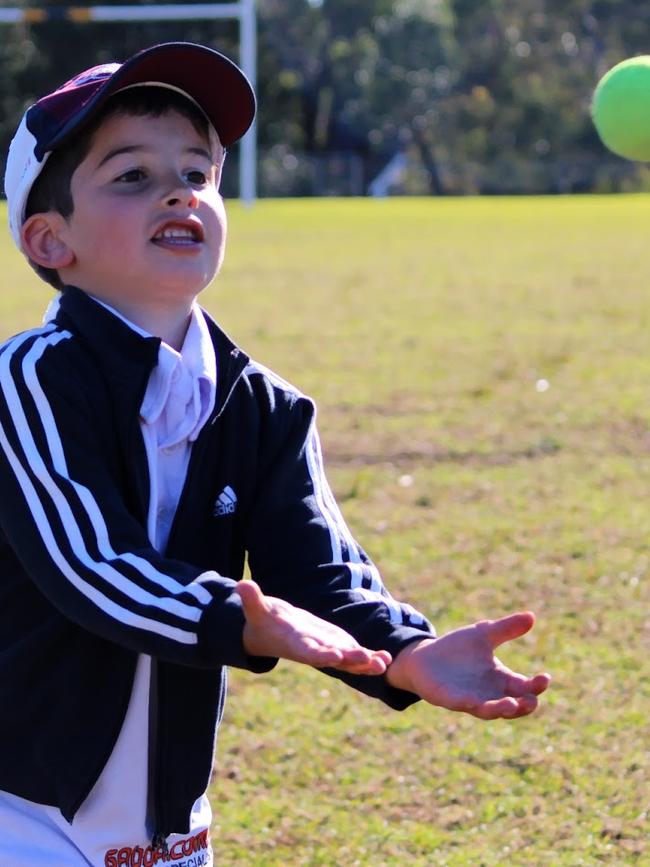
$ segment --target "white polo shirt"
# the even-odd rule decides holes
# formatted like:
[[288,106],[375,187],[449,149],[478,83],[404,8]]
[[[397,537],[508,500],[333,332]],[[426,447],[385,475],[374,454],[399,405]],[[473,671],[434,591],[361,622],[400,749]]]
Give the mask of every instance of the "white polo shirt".
[[[146,827],[148,763],[148,728],[151,657],[139,655],[133,689],[124,723],[112,753],[97,782],[70,825],[56,808],[28,801],[0,791],[0,864],[15,867],[146,867],[160,862],[151,849],[152,829]],[[198,305],[194,305],[181,353],[162,342],[157,365],[150,377],[141,408],[140,422],[148,460],[151,487],[147,530],[152,545],[161,553],[165,549],[187,471],[193,443],[214,408],[216,393],[216,358],[205,319]],[[206,794],[194,804],[189,835],[171,835],[167,841],[170,852],[169,862],[178,867],[212,867],[213,859],[209,839],[211,808]],[[142,336],[151,336],[107,305],[102,304]],[[58,303],[53,303],[46,313],[46,322],[54,317]]]

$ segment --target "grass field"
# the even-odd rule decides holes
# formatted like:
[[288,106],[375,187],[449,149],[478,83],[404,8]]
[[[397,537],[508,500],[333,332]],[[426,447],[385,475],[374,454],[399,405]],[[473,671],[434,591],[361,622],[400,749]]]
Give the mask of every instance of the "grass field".
[[[204,303],[246,350],[316,397],[329,476],[350,525],[380,567],[392,592],[420,607],[442,631],[479,618],[530,607],[540,618],[531,636],[502,651],[504,661],[525,671],[550,670],[555,680],[537,715],[517,722],[483,723],[419,704],[400,715],[315,672],[284,664],[263,678],[233,671],[226,722],[221,730],[213,789],[217,865],[545,865],[650,864],[650,505],[650,196],[601,198],[261,202],[249,211],[231,202],[229,251],[223,274],[204,295]],[[34,324],[49,296],[6,243],[1,252],[6,283],[0,302],[3,334]]]

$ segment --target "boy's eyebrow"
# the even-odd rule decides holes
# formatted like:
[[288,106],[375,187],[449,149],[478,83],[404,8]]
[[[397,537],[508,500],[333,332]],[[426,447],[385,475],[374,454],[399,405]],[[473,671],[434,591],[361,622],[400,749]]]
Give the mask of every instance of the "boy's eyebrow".
[[[114,148],[108,151],[97,165],[97,169],[101,167],[110,160],[122,154],[153,150],[144,145],[133,144]],[[210,163],[217,162],[222,157],[223,151],[214,158],[212,154],[205,148],[197,147],[187,147],[184,152],[201,156],[207,159]]]

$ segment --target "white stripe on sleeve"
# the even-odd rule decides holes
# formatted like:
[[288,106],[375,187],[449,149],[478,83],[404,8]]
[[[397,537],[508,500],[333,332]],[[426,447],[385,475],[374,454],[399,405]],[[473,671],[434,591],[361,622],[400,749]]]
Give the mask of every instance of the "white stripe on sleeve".
[[[98,548],[103,557],[135,567],[149,580],[155,581],[172,593],[185,593],[191,589],[158,570],[143,558],[129,554],[118,556],[110,545],[107,528],[96,501],[88,489],[69,479],[62,446],[50,407],[38,381],[35,366],[46,350],[72,335],[46,329],[18,336],[0,356],[0,380],[3,384],[8,407],[30,469],[41,481],[61,515],[63,527],[75,556],[87,568],[138,603],[152,606],[188,621],[192,626],[201,618],[201,609],[172,598],[159,598],[132,581],[107,562],[98,562],[90,555],[69,503],[39,453],[14,384],[9,372],[10,361],[19,348],[36,334],[37,338],[22,362],[25,381],[41,417],[50,453],[57,473],[70,481],[78,495],[93,528]],[[76,588],[110,616],[128,625],[146,629],[183,644],[197,644],[197,634],[138,615],[114,602],[80,576],[65,558],[54,538],[40,498],[27,473],[10,445],[6,432],[2,428],[0,440],[25,497],[47,550],[55,563]],[[195,594],[210,600],[210,592],[195,584]]]
[[[36,364],[49,346],[39,347],[37,341],[27,353],[23,362],[25,381],[39,412],[55,471],[72,484],[92,524],[100,554],[107,560],[121,560],[133,566],[146,578],[158,584],[172,594],[188,592],[195,596],[200,603],[207,604],[212,598],[206,589],[198,585],[186,587],[168,575],[159,571],[147,560],[128,552],[118,555],[110,544],[107,527],[98,505],[90,490],[70,478],[61,441],[49,403],[42,389],[36,373]],[[20,416],[23,427],[18,432],[23,445],[29,440],[33,450],[33,461],[47,478],[46,486],[52,497],[64,497],[49,474],[38,452],[22,409],[18,395],[12,381],[11,386],[13,401],[7,400],[15,424],[17,412]],[[46,339],[50,346],[73,336],[69,332],[54,333]],[[179,616],[187,616],[189,611],[184,615],[179,611]],[[64,498],[65,508],[70,509]],[[69,517],[74,522],[71,512]]]
[[5,452],[22,490],[35,522],[39,528],[45,546],[55,564],[66,578],[91,601],[113,618],[129,626],[152,631],[183,644],[194,644],[198,642],[195,634],[142,617],[118,605],[87,582],[73,569],[61,552],[51,531],[41,502],[30,480],[7,439],[5,429],[0,423],[0,444]]
[[[333,541],[332,549],[335,562],[347,566],[351,577],[351,588],[361,593],[364,597],[386,605],[391,623],[399,625],[404,622],[404,613],[400,605],[390,595],[383,584],[375,566],[363,563],[357,547],[336,503],[324,473],[320,444],[316,430],[313,427],[307,449],[307,461],[315,492],[317,502],[328,527],[330,537]],[[341,537],[344,541],[348,552],[349,562],[342,559]],[[371,587],[363,588],[364,576],[370,576]]]
[[[408,622],[411,625],[425,625],[426,618],[410,605],[397,602],[388,592],[375,565],[363,561],[357,545],[342,515],[327,481],[324,471],[321,448],[316,428],[314,426],[306,450],[308,469],[314,488],[316,502],[327,526],[331,543],[333,562],[346,567],[350,574],[350,586],[369,599],[383,603],[388,609],[391,622],[398,625]],[[303,393],[271,370],[251,359],[245,371],[248,374],[258,373],[267,378],[271,383],[300,397],[304,397]],[[342,539],[347,551],[348,559],[344,558]],[[370,588],[363,587],[364,581],[370,583]]]

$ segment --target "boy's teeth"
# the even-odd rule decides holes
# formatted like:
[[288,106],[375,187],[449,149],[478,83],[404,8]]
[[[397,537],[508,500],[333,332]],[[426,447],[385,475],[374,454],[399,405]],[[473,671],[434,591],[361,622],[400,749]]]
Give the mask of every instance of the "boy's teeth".
[[155,237],[162,238],[193,238],[193,233],[188,229],[174,228],[170,228],[162,231]]

